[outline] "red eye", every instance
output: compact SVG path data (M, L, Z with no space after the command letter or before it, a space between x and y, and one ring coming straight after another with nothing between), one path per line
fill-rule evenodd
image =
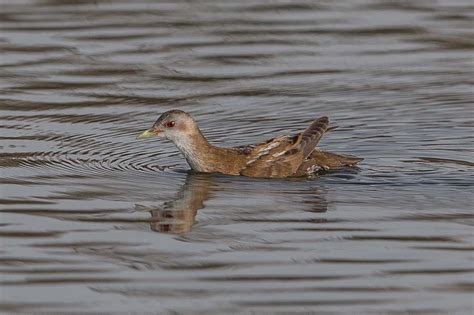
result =
M166 123L166 126L169 128L171 128L175 126L175 121L170 121Z

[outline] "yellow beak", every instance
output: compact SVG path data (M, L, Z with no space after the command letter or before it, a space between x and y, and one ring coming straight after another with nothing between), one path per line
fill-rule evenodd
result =
M137 139L144 139L158 136L159 132L159 130L152 129L148 129L139 134L136 138Z

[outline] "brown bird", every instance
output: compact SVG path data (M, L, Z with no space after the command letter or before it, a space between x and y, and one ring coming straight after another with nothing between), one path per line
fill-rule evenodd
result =
M143 139L157 136L172 141L178 148L184 156L192 169L199 172L212 173L220 173L230 175L240 175L252 177L281 178L310 175L320 170L336 169L354 166L363 159L354 156L337 154L319 150L316 146L325 132L337 127L329 127L329 121L327 117L318 118L304 131L295 135L285 135L273 138L258 144L226 148L217 147L209 143L203 135L196 122L189 113L179 110L172 110L164 113L160 116L151 128L138 135L136 139Z

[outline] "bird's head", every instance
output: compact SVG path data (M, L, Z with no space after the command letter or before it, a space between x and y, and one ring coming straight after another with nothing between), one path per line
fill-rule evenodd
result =
M137 136L137 139L142 139L154 137L158 137L168 139L175 143L179 142L193 136L194 135L199 132L197 125L192 116L185 112L180 110L172 110L164 113L159 117L150 129L146 130Z

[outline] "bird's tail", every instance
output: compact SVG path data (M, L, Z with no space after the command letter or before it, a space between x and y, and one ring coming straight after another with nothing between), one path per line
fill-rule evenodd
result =
M355 156L335 153L319 150L314 150L311 154L310 158L314 163L323 167L327 169L336 169L340 168L354 166L364 159Z

